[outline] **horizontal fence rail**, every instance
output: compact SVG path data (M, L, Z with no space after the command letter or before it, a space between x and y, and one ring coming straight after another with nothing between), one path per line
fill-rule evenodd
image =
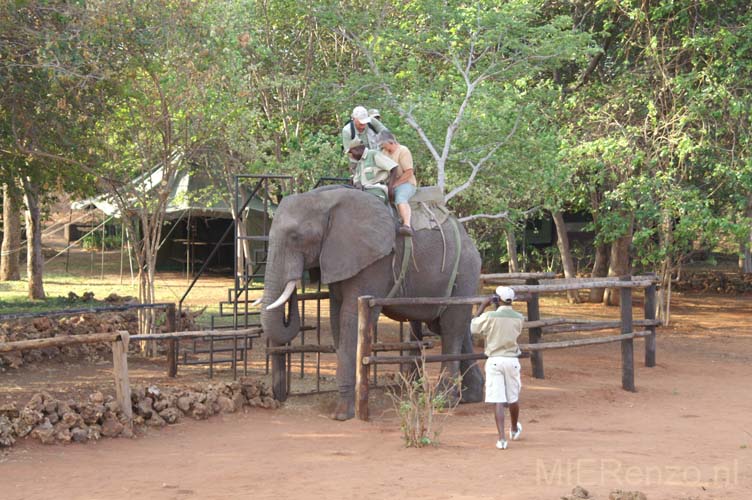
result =
M523 354L530 354L533 376L544 379L542 351L618 342L621 344L622 386L625 390L634 391L633 339L645 338L645 367L655 366L655 330L661 323L655 319L656 289L657 279L655 275L553 280L553 273L512 273L496 275L481 275L481 283L497 282L506 283L516 280L525 280L525 284L508 284L527 305L527 321L523 324L529 335L529 343L519 345ZM376 321L373 308L394 306L467 306L478 305L488 299L488 295L471 297L380 298L370 296L358 297L358 339L356 361L356 416L363 420L368 420L368 382L371 366L382 364L409 364L421 361L430 362L446 362L467 361L487 359L486 354L470 352L455 354L388 356L373 356L373 340ZM542 294L593 288L611 288L619 290L620 316L618 321L553 318L541 319L538 297ZM617 329L621 332L615 335L567 340L542 342L542 334ZM645 289L644 319L635 321L632 317L632 289ZM643 330L634 331L635 326L647 328Z

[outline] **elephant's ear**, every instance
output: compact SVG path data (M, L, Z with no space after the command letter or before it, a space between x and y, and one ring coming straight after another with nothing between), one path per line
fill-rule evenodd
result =
M337 197L329 213L328 228L323 240L320 258L321 282L327 284L344 280L353 276L369 265L392 252L396 238L394 221L386 206L375 196L360 191L344 189L329 194Z

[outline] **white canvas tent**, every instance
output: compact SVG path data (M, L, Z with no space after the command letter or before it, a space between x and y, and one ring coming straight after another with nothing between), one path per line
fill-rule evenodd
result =
M165 217L164 240L160 248L157 261L158 269L172 269L185 268L189 273L207 257L233 219L231 209L224 200L228 195L222 196L208 175L202 172L180 171L171 182ZM120 211L111 194L104 195L72 203L70 207L74 210L99 210L107 217L120 218ZM247 216L247 234L258 235L265 233L262 222L264 209L263 199L254 197L247 207L258 216ZM138 191L149 194L163 179L163 167L157 167L150 172L143 174L132 181ZM214 266L226 270L232 267L233 249L233 241L231 235L215 259ZM272 216L275 206L270 203L267 206L269 220ZM231 198L236 193L227 193Z

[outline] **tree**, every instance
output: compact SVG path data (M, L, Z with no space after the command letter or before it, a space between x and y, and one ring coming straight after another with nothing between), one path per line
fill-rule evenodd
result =
M603 52L592 60L582 78L565 82L566 154L581 180L583 198L595 201L591 209L597 224L598 243L611 245L610 275L630 272L632 258L639 268L661 269L661 305L659 314L666 322L672 275L697 246L710 248L724 235L742 240L738 227L750 187L744 170L750 154L742 131L748 130L748 115L738 111L749 107L749 7L745 2L729 1L724 8L692 0L673 2L604 2L577 20L598 34Z
M91 121L86 114L78 114L74 111L85 105L83 97L90 83L96 78L80 60L79 44L81 33L81 20L86 11L76 4L62 1L46 2L6 2L0 7L0 149L2 176L8 184L21 186L27 209L27 260L30 299L44 299L41 230L41 202L46 190L54 186L66 185L84 192L88 183L81 182L82 174L73 158L80 149L77 139Z
M19 258L21 247L20 214L20 193L11 178L3 187L3 235L1 259L0 266L0 281L20 280Z
M378 92L416 133L435 169L436 182L448 201L468 191L479 176L492 176L499 167L499 154L519 132L522 121L532 109L525 109L541 75L582 55L586 50L589 37L572 29L571 20L565 15L546 20L535 2L481 2L452 6L430 1L418 1L407 4L377 3L367 15L336 11L339 21L337 27L355 46L359 55L367 62L370 72L354 83L369 93ZM380 23L371 23L370 19L379 19Z

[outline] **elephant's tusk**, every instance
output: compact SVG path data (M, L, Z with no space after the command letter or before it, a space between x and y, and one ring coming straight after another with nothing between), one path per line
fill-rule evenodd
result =
M270 310L274 309L287 302L292 294L296 286L296 280L290 280L286 285L284 290L278 299L268 306L267 305L266 310Z
M260 305L263 299L264 298L258 298L258 299L254 301L250 304L252 307L256 307L256 306Z

